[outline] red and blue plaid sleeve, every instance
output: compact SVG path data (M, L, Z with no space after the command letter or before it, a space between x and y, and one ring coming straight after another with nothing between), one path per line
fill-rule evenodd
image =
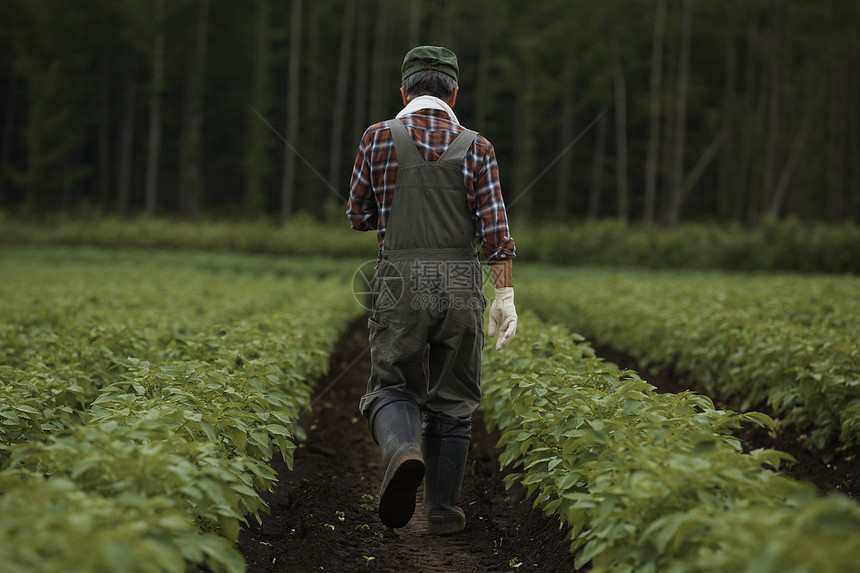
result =
M514 241L510 235L504 201L502 196L498 166L492 145L483 136L478 136L468 155L463 167L464 175L467 181L471 179L476 222L476 235L489 264L516 257Z
M371 158L373 154L373 131L371 126L363 135L356 157L351 178L349 198L347 208L347 216L350 221L352 228L361 231L366 231L377 229L379 224L379 210L373 190L373 184L371 178Z

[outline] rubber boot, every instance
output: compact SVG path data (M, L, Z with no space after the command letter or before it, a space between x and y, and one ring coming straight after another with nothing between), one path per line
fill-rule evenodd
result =
M422 482L425 471L425 466L420 448L421 411L419 406L411 400L383 398L381 405L374 404L374 409L371 419L371 428L374 439L380 445L386 470L380 490L379 515L383 524L392 528L404 527L414 515L417 489Z
M424 487L424 502L428 525L428 533L432 535L442 535L455 533L464 530L466 522L465 513L458 505L470 442L471 421L438 416L429 417L424 425L423 448L426 471Z

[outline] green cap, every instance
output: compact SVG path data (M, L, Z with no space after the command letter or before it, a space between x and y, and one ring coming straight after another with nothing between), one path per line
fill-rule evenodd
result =
M434 70L447 74L457 81L459 71L457 58L455 54L447 48L434 46L418 46L409 51L404 58L402 66L402 81L414 73L425 70Z

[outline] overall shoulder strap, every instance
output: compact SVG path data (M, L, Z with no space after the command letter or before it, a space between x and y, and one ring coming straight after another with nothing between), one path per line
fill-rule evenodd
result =
M399 166L414 164L422 164L426 162L420 154L406 128L398 119L391 119L386 122L389 127L394 141Z
M461 165L472 143L477 135L475 131L467 129L462 132L457 137L446 150L439 159L439 162L448 161Z

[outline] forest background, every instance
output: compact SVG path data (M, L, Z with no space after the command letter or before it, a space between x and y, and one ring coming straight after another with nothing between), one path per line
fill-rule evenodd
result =
M615 0L604 2L572 0L308 0L235 2L223 0L3 0L0 23L0 209L26 218L47 215L240 219L284 223L304 210L317 217L342 216L355 149L366 126L394 116L401 106L399 91L401 58L413 45L445 44L458 54L461 70L457 117L495 143L510 217L535 221L615 218L672 228L687 220L753 225L765 218L791 218L828 224L860 222L860 34L860 3L837 0Z

